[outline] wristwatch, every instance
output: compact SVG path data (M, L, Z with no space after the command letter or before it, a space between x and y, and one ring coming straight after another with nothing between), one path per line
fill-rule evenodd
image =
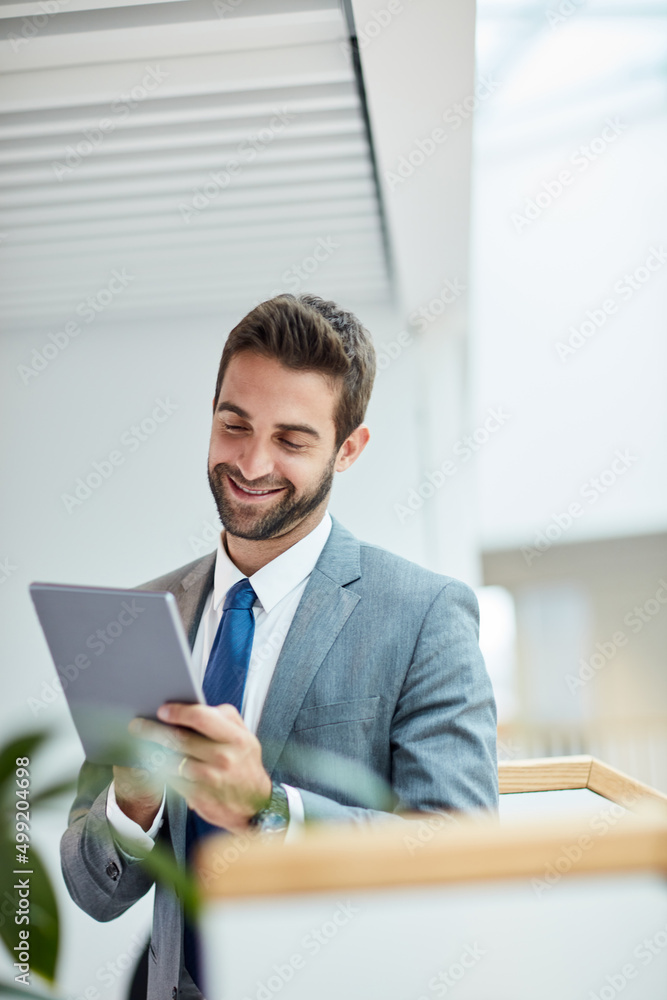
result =
M249 825L263 833L274 835L286 833L289 820L289 808L287 795L282 785L278 783L273 783L271 797L267 807L257 812L249 821Z

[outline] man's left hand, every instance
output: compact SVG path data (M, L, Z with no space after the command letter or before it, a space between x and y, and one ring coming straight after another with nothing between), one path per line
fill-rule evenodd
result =
M262 763L261 744L246 726L236 708L228 704L213 706L197 704L169 703L160 707L156 715L168 725L146 719L134 719L129 728L134 735L163 745L182 754L175 762L167 780L185 799L188 805L207 821L235 833L247 830L249 818L269 804L272 788L271 780Z

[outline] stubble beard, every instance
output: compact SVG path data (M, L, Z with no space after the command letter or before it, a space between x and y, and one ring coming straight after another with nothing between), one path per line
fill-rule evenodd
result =
M302 521L328 497L332 487L336 454L334 453L318 484L310 491L297 498L295 485L288 481L273 483L247 482L237 468L221 462L208 472L209 485L215 501L220 519L229 534L248 540L263 541L284 534ZM265 512L253 511L250 505L246 511L240 512L229 496L226 480L229 475L236 483L249 489L268 489L285 488L285 493L277 504Z

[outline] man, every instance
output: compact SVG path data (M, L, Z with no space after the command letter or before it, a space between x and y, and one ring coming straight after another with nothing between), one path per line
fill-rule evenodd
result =
M166 789L151 787L137 769L83 765L78 792L62 842L63 873L73 899L97 920L112 920L145 894L153 882L138 857L159 836L181 861L212 825L240 834L252 827L293 836L305 820L345 819L359 823L399 818L399 810L467 810L497 805L495 704L477 641L479 609L470 588L356 539L326 512L334 474L349 468L365 448L370 434L363 421L374 378L375 356L368 333L353 315L316 297L283 295L256 306L231 332L223 350L215 392L208 466L209 481L224 527L217 551L145 586L174 593L178 602L208 704L162 706L157 721L135 720L131 726L138 735L179 750L178 766L171 769ZM197 988L196 944L173 892L157 885L150 953L149 1000L202 996Z

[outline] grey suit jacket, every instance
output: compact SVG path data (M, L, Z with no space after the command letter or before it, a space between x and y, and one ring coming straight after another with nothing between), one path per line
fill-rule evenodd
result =
M435 574L379 548L359 541L334 519L332 531L306 587L276 665L257 732L262 745L264 765L273 779L300 788L307 820L398 821L397 810L467 810L497 806L496 719L493 692L478 644L478 605L471 589L455 579ZM83 763L77 794L61 844L62 871L72 899L85 911L101 922L116 918L147 892L153 882L140 862L128 862L117 848L105 815L106 792L112 779L112 768ZM148 1000L201 997L182 964L182 905L171 890L157 884L149 964ZM143 587L175 594L192 647L208 592L213 587L214 552ZM169 789L161 839L171 847L178 862L184 864L186 805L180 796Z

